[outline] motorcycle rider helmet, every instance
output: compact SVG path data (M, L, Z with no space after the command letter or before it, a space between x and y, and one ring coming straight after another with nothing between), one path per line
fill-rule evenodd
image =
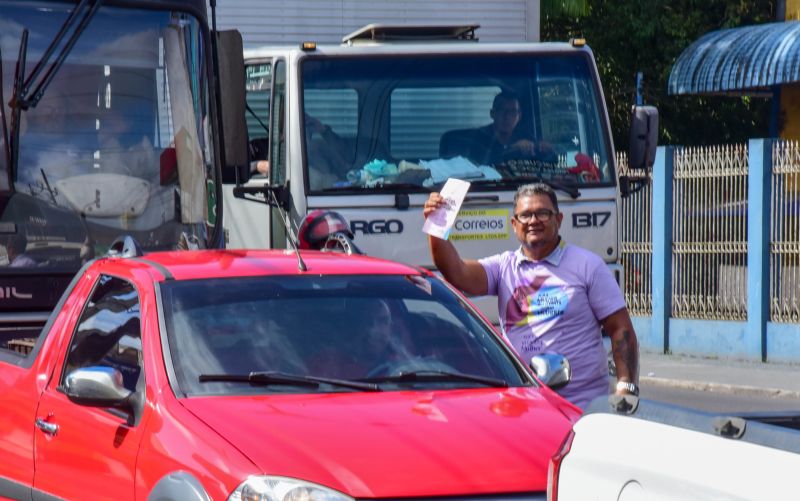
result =
M351 239L355 238L349 226L349 225L343 216L337 212L323 209L317 209L306 215L301 224L298 231L299 248L304 249L321 249L330 236L340 232L344 234Z

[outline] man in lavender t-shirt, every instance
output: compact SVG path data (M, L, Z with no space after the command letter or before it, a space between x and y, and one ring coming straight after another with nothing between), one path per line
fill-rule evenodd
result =
M557 196L549 186L542 184L521 186L515 195L513 227L521 245L519 249L478 260L462 260L450 242L429 236L433 260L446 279L465 292L476 295L497 295L503 333L524 360L529 362L533 355L545 352L557 352L567 357L572 367L572 380L558 392L570 401L583 408L595 397L607 394L608 390L606 355L601 336L601 326L611 338L618 379L616 394L637 394L638 344L622 294L611 273L600 257L590 251L566 243L558 234L563 215L558 210ZM432 193L425 205L425 218L442 203L438 193Z

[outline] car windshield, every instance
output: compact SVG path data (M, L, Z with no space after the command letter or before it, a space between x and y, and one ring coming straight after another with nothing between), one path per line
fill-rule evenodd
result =
M569 187L610 185L614 179L610 145L599 89L592 76L591 61L585 52L570 53L438 55L421 56L321 57L310 55L301 65L306 140L304 145L310 190L316 192L434 189L451 176L473 181L473 190L504 188L537 178Z
M532 385L517 360L492 330L470 311L464 302L438 279L415 276L316 276L247 277L165 282L160 285L169 351L180 391L187 395L236 395L245 394L399 390L419 388L436 389Z
M37 103L20 114L18 160L8 162L5 153L0 161L0 272L74 273L85 260L105 253L110 243L123 233L133 235L145 250L170 249L180 245L206 247L214 221L209 216L208 182L213 154L209 140L209 80L206 71L206 46L200 22L186 13L99 7ZM19 2L0 0L0 48L2 52L2 87L6 116L10 118L15 74L24 29L28 30L25 77L29 77L70 15L76 3L52 2ZM60 46L49 61L52 65L60 51Z

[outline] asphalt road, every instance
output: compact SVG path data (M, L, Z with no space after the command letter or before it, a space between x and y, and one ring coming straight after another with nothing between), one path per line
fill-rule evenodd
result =
M652 400L657 400L714 413L727 413L763 411L771 412L780 411L793 411L800 414L800 400L793 398L784 398L745 393L741 394L719 391L701 391L667 386L642 384L640 390L640 397Z

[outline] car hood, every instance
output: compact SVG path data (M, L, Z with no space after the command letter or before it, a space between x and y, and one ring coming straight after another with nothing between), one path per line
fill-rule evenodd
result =
M527 388L483 389L413 392L353 393L190 398L182 400L185 406L248 457L262 474L298 478L330 487L357 498L431 496L545 491L548 462L572 424L557 407L571 407L547 389Z

